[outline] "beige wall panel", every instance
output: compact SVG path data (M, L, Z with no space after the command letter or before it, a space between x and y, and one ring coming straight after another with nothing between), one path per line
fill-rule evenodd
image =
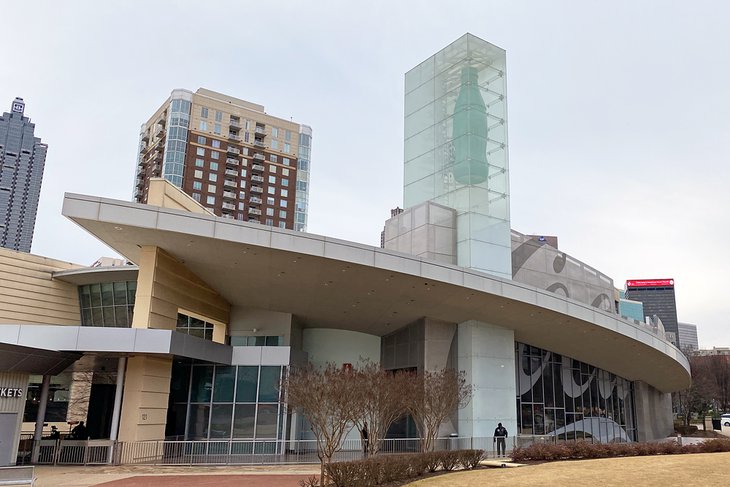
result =
M30 254L0 248L0 323L79 325L80 319L77 286L52 279L52 272L56 271L80 268L76 265Z
M141 391L139 396L141 404L145 406L139 409L143 412L155 409L161 409L166 411L168 406L169 379L166 381L165 392L159 392ZM145 420L141 420L146 424L151 422L149 418Z
M162 178L151 178L149 184L147 204L167 208L182 210L195 213L212 215L212 213L191 197L178 188Z
M159 377L150 375L146 375L143 379L143 382L141 386L141 390L144 391L158 392L164 390L169 386L170 376L163 376Z
M160 411L166 412L167 407L172 363L173 359L147 356L135 356L128 359L126 372L119 439L123 441L137 441L153 439L163 439L164 435L166 419L165 414L160 415Z

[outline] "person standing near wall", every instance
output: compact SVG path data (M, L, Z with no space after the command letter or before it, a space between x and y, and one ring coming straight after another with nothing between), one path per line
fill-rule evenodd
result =
M369 437L368 429L368 425L366 421L365 420L362 430L360 431L363 448L364 455L367 457L368 453L368 449L369 443L368 439Z
M502 423L498 423L498 427L495 429L493 442L496 443L498 456L505 456L506 444L506 440L508 433L506 429L502 425Z

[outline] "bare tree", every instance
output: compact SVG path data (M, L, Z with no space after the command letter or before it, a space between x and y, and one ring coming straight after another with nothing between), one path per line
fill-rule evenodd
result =
M702 417L711 409L715 394L716 386L711 375L706 358L694 355L688 355L692 376L692 382L690 387L675 394L676 401L678 406L679 412L684 422L685 426L689 426L693 413L695 413Z
M342 447L343 439L352 428L351 417L352 419L351 400L353 388L352 372L339 369L333 364L329 364L323 368L316 368L310 364L306 366L292 369L282 385L285 389L288 403L293 409L299 409L310 424L317 443L317 453L321 463L321 484L326 485L325 465L331 462L333 455Z
M352 420L361 434L365 420L368 424L368 454L375 454L379 451L388 430L392 424L407 412L407 395L403 393L408 390L412 378L410 374L402 371L385 371L379 365L369 361L365 361L360 363L357 369L353 374L353 392L351 397L352 407Z
M407 394L409 398L408 412L412 415L421 439L421 447L423 452L433 450L437 434L440 426L450 414L456 410L465 406L470 401L472 393L472 386L466 383L465 372L458 372L452 369L443 369L439 371L421 373L412 378Z

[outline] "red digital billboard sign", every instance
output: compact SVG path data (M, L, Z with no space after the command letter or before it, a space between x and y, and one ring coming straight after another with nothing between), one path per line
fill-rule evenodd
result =
M670 278L667 279L652 279L630 280L626 280L626 288L647 287L674 287L674 280Z

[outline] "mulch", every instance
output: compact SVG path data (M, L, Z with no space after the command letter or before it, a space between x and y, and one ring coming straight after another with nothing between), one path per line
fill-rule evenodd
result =
M211 487L226 487L230 486L245 487L299 487L299 481L310 477L305 475L246 475L176 475L154 476L138 476L102 483L96 485L111 487L178 487L182 486Z

